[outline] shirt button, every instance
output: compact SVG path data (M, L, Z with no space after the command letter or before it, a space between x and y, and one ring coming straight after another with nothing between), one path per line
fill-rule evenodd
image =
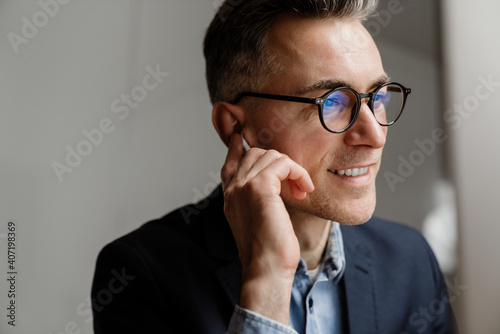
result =
M313 300L311 299L309 299L308 305L309 303L309 308L312 308L313 306Z

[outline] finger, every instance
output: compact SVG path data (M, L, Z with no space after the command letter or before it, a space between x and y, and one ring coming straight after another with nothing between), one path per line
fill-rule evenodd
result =
M276 160L286 156L281 153L275 150L260 150L252 149L249 155L251 155L247 158L248 164L246 161L242 164L241 169L246 170L248 165L248 170L245 176L248 180L252 178Z
M222 182L223 190L225 190L233 178L237 171L241 160L243 155L243 147L241 135L233 132L228 148L228 152L223 166L221 170L221 178Z
M288 183L293 186L290 188L292 195L298 199L304 199L307 193L310 193L314 191L314 185L310 176L308 172L302 167L298 164L294 163L291 168L287 177Z
M293 183L291 190L293 196L299 199L303 199L307 193L314 191L314 186L309 174L306 170L288 157L284 155L283 156L269 164L266 168L259 172L258 176L269 178L271 182L272 178L277 178L280 182L285 181L289 181L289 183Z
M306 196L306 192L302 191L297 185L294 181L288 180L287 184L288 184L290 191L290 192L294 198L301 200L304 199Z

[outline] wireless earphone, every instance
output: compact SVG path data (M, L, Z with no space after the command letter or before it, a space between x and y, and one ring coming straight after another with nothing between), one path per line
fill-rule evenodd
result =
M242 135L243 146L245 150L245 152L249 150L250 150L250 146L243 136Z

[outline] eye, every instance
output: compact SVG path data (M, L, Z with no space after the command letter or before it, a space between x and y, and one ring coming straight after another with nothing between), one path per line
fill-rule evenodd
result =
M384 90L379 91L375 97L374 98L373 105L375 110L379 109L381 108L386 109L388 104L389 104L391 97L391 93L388 91L384 89Z
M334 98L329 98L325 101L324 106L324 107L328 109L332 109L336 108L338 109L342 109L346 107L342 102Z
M350 96L345 92L341 90L333 91L327 98L324 103L323 109L325 114L339 113L345 111L348 107L350 103Z
M340 131L346 128L352 120L353 113L352 112L355 108L357 101L355 93L348 89L337 89L326 97L323 107L323 122L328 129L336 131Z

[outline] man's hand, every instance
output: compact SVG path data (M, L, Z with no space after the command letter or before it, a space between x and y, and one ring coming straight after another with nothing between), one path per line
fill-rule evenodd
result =
M237 245L242 266L242 287L239 305L275 320L288 325L291 290L295 273L300 257L300 248L290 218L280 194L282 185L289 186L292 195L298 199L304 199L308 193L315 189L307 171L288 157L274 150L265 150L257 148L250 149L243 158L243 147L241 134L234 134L230 143L227 157L221 172L225 203L224 209Z

